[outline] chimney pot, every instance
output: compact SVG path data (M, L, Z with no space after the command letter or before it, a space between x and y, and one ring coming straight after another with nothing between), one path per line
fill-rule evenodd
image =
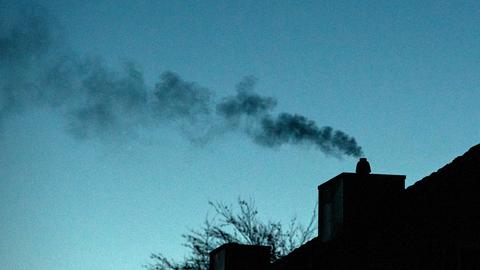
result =
M371 168L369 163L366 158L360 158L356 166L356 173L361 174L368 174L371 172Z

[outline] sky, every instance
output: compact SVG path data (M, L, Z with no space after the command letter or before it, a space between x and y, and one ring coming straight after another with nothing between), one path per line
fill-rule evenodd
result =
M149 254L159 252L180 260L184 254L182 234L201 225L205 217L212 214L208 200L234 204L239 197L254 199L262 218L287 222L293 215L306 224L316 203L316 187L340 173L353 171L359 155L367 157L374 173L405 174L407 186L435 171L480 141L480 3L476 1L203 1L56 1L0 1L0 260L4 269L73 270L100 269L139 269L150 262Z

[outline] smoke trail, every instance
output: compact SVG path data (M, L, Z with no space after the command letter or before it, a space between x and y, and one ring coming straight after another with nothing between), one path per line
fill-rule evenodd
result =
M111 72L97 60L82 65L82 69L84 74L81 78L80 88L83 94L81 103L74 108L70 109L69 118L70 125L69 130L72 134L79 138L85 138L104 133L105 131L112 132L118 131L122 129L129 129L137 123L145 120L144 114L147 113L147 89L145 85L142 73L131 63L125 63L123 73L120 75Z
M340 153L357 157L362 155L362 150L357 144L355 139L349 136L343 132L338 130L334 131L330 126L319 128L314 121L310 120L303 116L299 115L294 115L287 113L281 113L274 120L270 115L266 116L261 119L261 131L253 137L257 143L272 147L290 143L294 144L309 143L314 144L326 154L331 154Z
M54 21L42 7L30 7L19 12L18 16L8 21L1 21L0 27L0 121L10 113L23 111L33 107L51 106L56 107L65 114L68 124L67 131L77 138L85 138L92 137L105 133L116 134L136 126L141 119L145 119L147 100L147 89L144 82L143 75L132 63L125 63L122 71L118 72L110 69L103 64L100 58L80 57L71 51L64 43L64 39Z
M40 90L45 80L46 72L39 67L44 66L48 60L48 55L55 37L49 29L49 23L44 16L37 14L32 10L25 10L18 16L16 21L9 24L5 16L0 16L0 71L1 77L0 85L1 89L0 118L11 111L17 111L25 106L25 103L42 100L47 96L45 92Z
M262 97L254 93L253 91L256 81L254 77L250 76L244 78L237 86L237 95L235 96L226 98L217 105L217 113L230 121L238 121L238 118L244 115L255 117L266 113L271 110L277 105L277 101L273 98L267 97Z
M241 118L246 117L250 125L243 129L252 139L257 144L267 147L277 147L284 144L311 144L315 145L324 153L333 155L342 154L358 157L362 155L362 150L354 138L349 136L343 132L338 130L334 131L332 127L325 127L319 128L314 121L310 120L303 116L289 113L281 113L275 117L270 112L276 107L277 103L275 99L270 97L263 97L253 92L256 80L252 77L247 77L237 85L237 95L235 96L226 98L217 105L217 113L223 117L230 124L237 127L242 123Z
M193 123L197 121L203 116L209 115L211 111L211 95L209 90L199 86L194 83L183 81L177 74L170 72L164 72L161 77L161 81L155 85L154 93L156 98L155 103L156 110L160 117L163 117L177 119L184 119Z
M12 113L19 112L33 107L52 106L65 115L68 123L66 130L76 138L82 139L133 132L140 126L148 127L152 124L174 123L191 141L208 140L213 134L218 135L228 131L242 132L251 138L256 144L266 147L277 147L284 144L309 144L317 147L326 154L358 156L363 154L355 139L342 132L328 127L318 127L314 122L301 115L286 113L272 114L278 103L273 97L264 97L254 92L256 80L253 76L244 78L236 87L236 94L215 102L211 91L193 82L186 81L173 72L166 72L161 75L159 80L151 89L146 85L141 71L132 63L125 63L120 71L107 67L100 58L79 57L69 49L54 22L43 8L32 8L21 13L15 21L0 18L0 125L3 118Z

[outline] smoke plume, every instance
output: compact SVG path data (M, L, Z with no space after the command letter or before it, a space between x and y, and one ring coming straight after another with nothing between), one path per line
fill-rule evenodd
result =
M125 63L120 71L108 68L99 57L81 57L74 53L64 42L60 29L46 11L39 7L21 11L18 17L0 18L0 130L2 119L13 113L17 113L37 107L49 106L66 116L67 124L66 130L76 138L81 139L133 132L139 127L147 127L153 124L173 123L192 140L208 140L212 134L218 135L230 131L242 132L259 145L266 147L275 147L285 144L303 144L315 146L327 155L340 155L359 156L363 154L355 139L342 132L329 127L318 127L315 122L301 115L286 113L274 114L277 103L276 98L262 96L254 92L256 80L253 76L245 77L236 87L236 94L224 98L217 102L210 90L195 83L186 81L173 72L166 72L161 75L159 80L152 88L146 85L141 71L132 63ZM162 125L169 128L173 125Z
M253 92L254 87L256 80L252 77L247 77L237 85L237 95L235 96L226 98L217 105L217 113L224 117L225 121L238 128L244 122L244 130L252 139L257 144L268 147L275 147L285 144L309 144L317 146L323 153L335 155L342 154L358 157L362 155L362 151L354 138L349 136L343 132L338 130L334 131L332 127L325 127L319 128L314 121L310 120L303 116L284 112L275 116L270 112L276 107L277 103L275 99L270 97L263 97ZM242 117L246 119L242 123Z
M177 74L170 72L166 72L161 75L161 81L155 85L154 93L155 95L155 108L159 117L164 117L172 119L184 119L191 122L195 122L199 120L199 118L209 115L211 112L211 95L209 90L199 86L194 83L183 81Z
M266 97L262 97L253 92L256 81L255 77L249 76L243 79L237 86L237 95L235 96L226 98L217 105L217 113L230 121L238 121L240 117L244 115L253 117L257 117L265 114L276 106L277 102L274 98Z

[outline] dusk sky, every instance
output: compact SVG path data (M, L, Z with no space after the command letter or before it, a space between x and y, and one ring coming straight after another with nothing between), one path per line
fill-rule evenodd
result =
M360 147L375 173L405 174L407 186L435 171L480 141L480 1L338 1L145 1L141 0L93 1L18 1L0 0L0 261L3 269L27 270L133 270L150 263L150 253L161 252L169 257L180 259L186 253L181 235L200 226L207 215L213 215L208 200L234 204L238 197L254 199L262 218L287 222L293 215L306 224L316 203L318 185L342 172L354 171ZM246 96L258 107L241 107ZM328 136L324 127L332 127L332 137Z

